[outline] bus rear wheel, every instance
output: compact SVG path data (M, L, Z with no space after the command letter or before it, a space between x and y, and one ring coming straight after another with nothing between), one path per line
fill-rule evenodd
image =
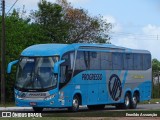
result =
M77 112L79 109L80 100L78 96L79 95L75 95L72 102L72 107L69 107L68 110L72 112Z
M39 113L43 111L43 107L33 107L34 112L35 112Z
M135 93L134 93L131 101L131 105L130 108L132 109L136 109L138 101L138 95Z

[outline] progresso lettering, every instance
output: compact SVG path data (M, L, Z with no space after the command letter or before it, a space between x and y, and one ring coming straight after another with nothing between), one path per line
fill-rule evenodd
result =
M102 74L82 74L82 80L102 80Z
M46 96L46 93L30 93L29 95L30 97L35 96Z

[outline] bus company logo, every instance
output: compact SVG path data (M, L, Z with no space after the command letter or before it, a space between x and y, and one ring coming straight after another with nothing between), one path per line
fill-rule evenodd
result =
M118 101L120 99L122 91L122 85L119 77L115 74L111 75L111 76L109 80L109 86L108 84L109 90L110 96L111 96L113 100Z

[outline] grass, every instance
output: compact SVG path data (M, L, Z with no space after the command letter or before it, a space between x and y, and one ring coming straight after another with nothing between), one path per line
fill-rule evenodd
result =
M155 98L157 99L152 99L149 101L140 102L140 104L148 104L150 101L150 104L156 104L156 102L159 102L160 104L160 98Z
M2 120L68 120L70 118L64 117L44 117L40 118L0 118Z
M41 118L0 118L2 120L84 120L84 117L43 117ZM85 117L85 119L90 120L115 120L115 119L107 117Z
M0 107L15 107L15 103L13 102L6 102L5 105L0 104Z

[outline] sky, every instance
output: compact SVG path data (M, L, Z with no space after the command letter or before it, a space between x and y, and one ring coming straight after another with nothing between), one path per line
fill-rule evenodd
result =
M153 58L160 60L160 0L68 0L71 4L73 7L86 9L91 16L96 16L100 15L103 16L103 19L110 23L112 23L113 27L111 31L109 33L111 37L110 43L120 46L136 49L142 49L149 50L151 53ZM41 0L18 0L15 5L14 8L18 8L22 9L24 4L25 8L28 13L32 10L36 10L37 8L37 3ZM10 7L13 5L16 0L6 0L6 12L9 11ZM47 1L54 2L56 1L55 0L49 0Z

